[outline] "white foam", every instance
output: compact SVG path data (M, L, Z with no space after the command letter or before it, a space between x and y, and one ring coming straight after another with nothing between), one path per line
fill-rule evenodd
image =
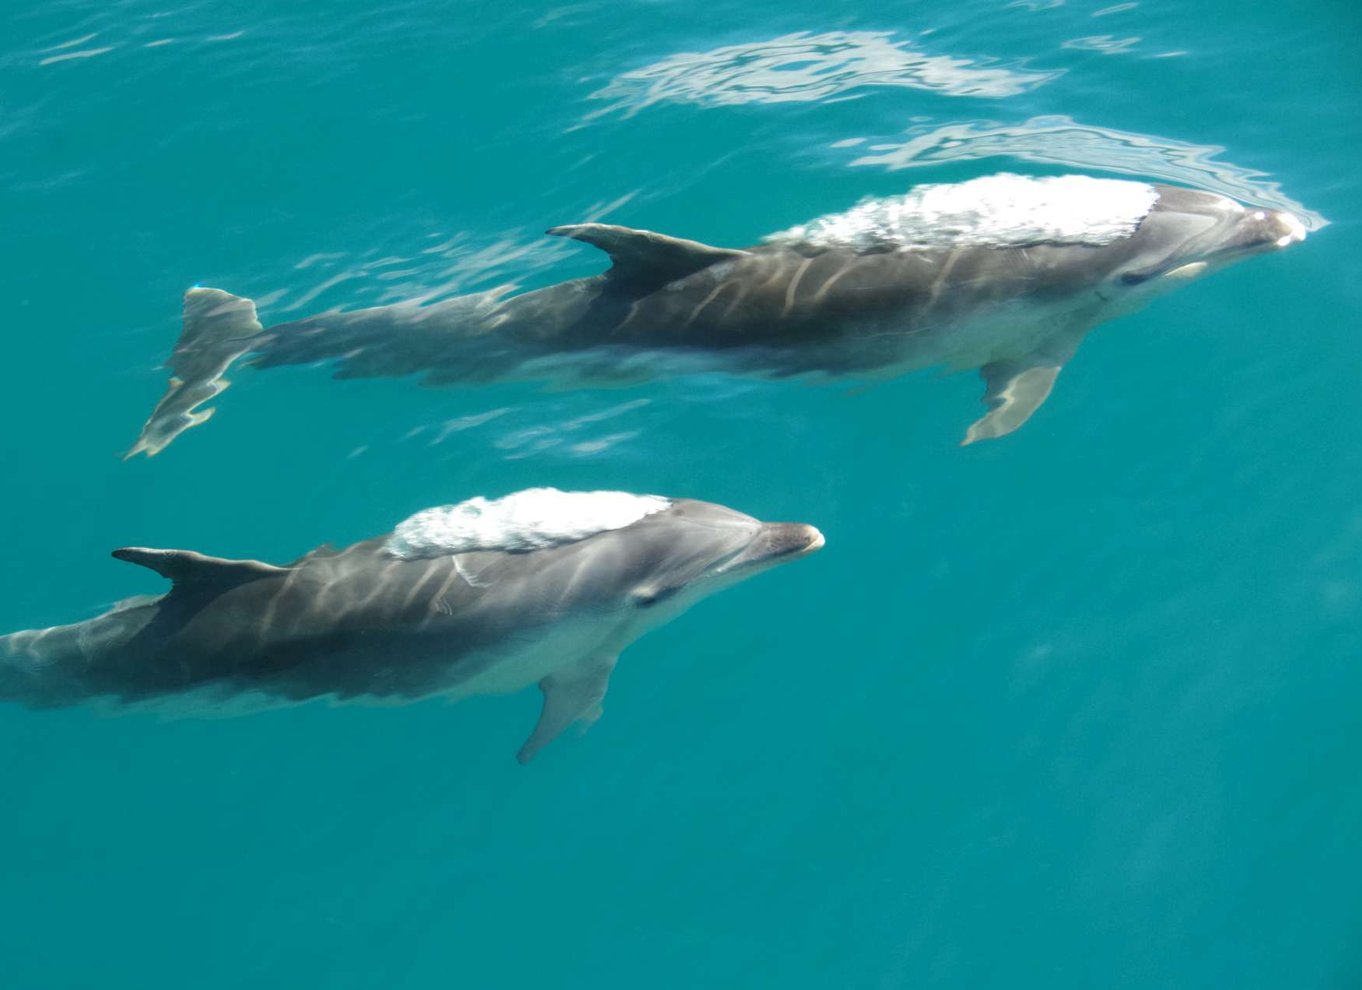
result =
M1159 195L1150 183L1072 175L1041 178L999 173L961 183L919 186L904 196L864 200L847 212L826 216L765 238L767 242L870 251L958 246L1017 246L1041 243L1103 245L1130 236L1151 210Z
M408 560L481 550L529 551L575 542L606 531L624 528L651 514L667 509L672 503L667 498L616 491L564 492L553 488L533 488L492 500L479 496L457 504L423 510L399 524L385 546L388 554Z

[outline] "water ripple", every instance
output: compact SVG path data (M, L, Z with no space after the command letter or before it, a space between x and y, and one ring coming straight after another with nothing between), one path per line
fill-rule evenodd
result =
M92 6L76 9L75 26L49 34L46 39L38 39L38 45L76 30L85 33L24 52L22 48L11 52L8 57L26 54L41 67L67 62L86 59L116 51L126 51L137 48L156 48L182 41L210 44L232 41L242 38L247 32L243 29L209 34L193 29L185 36L166 35L167 18L178 15L183 23L184 15L193 13L193 8L149 13L124 8L102 9ZM99 42L93 47L75 49L99 38ZM84 30L95 26L98 30Z
M1071 39L1063 42L1061 47L1072 50L1094 51L1104 54L1119 54L1130 50L1143 39L1137 36L1118 38L1112 35L1096 35Z
M1039 71L992 65L990 60L923 54L889 32L834 32L818 33L800 32L754 43L726 46L703 52L678 53L650 65L618 75L607 85L589 96L610 103L592 117L618 110L630 114L662 102L720 105L823 101L858 89L870 87L905 87L959 97L1002 98L1023 94L1058 77L1061 71Z
M49 56L38 61L39 66L45 66L66 61L89 58L110 52L114 50L114 46L104 46L91 49L86 49Z
M79 37L62 42L40 50L44 53L58 51L74 47L92 40L97 37L99 32L90 32Z
M307 315L321 308L353 309L411 301L425 306L478 289L504 294L531 287L568 259L585 254L577 242L522 229L486 236L472 231L422 230L407 223L374 231L370 247L355 251L317 249L291 264L293 272L302 273L282 284L266 285L250 290L258 306L278 317L284 314ZM610 200L597 200L571 212L575 222L592 222L613 214L636 196L631 191ZM198 273L202 282L222 281L222 273Z
M1100 9L1092 13L1091 17L1096 18L1129 11L1137 7L1139 3L1133 2L1123 2L1112 6Z
M547 413L542 402L526 407L503 407L418 426L410 430L401 438L405 441L418 441L430 447L440 446L457 434L478 430L496 420L505 428L493 437L485 437L503 460L519 460L546 454L575 458L596 456L642 434L642 428L613 428L601 433L598 425L622 417L627 417L651 405L650 399L634 399L592 412L570 416L567 411L574 407L566 401L550 402ZM466 456L466 442L455 456Z
M1006 125L991 121L971 121L910 129L906 140L868 145L866 153L850 162L854 166L877 166L893 171L950 162L1005 157L1028 162L1110 172L1198 187L1256 205L1287 210L1301 218L1309 230L1318 230L1328 223L1324 217L1285 195L1263 172L1219 160L1225 149L1215 145L1198 145L1174 139L1081 124L1064 115L1034 117L1020 124Z

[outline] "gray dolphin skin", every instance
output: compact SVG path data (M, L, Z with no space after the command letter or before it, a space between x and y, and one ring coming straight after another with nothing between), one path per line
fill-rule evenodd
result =
M129 600L86 622L0 636L0 698L36 708L82 704L189 715L223 715L325 698L338 703L398 704L425 698L507 693L538 683L544 696L538 725L517 756L523 764L572 723L595 721L619 652L640 636L717 590L821 548L824 538L812 525L763 522L717 504L614 492L570 493L533 488L499 500L478 499L417 514L389 534L336 550L325 546L286 566L209 557L189 551L124 548L114 557L150 568L174 582L166 595Z
M607 272L511 296L495 290L424 306L410 303L316 316L263 329L252 302L216 289L195 288L185 296L183 332L169 361L171 384L128 455L156 453L212 412L201 407L226 387L224 372L242 356L257 368L327 361L338 378L417 375L428 385L522 380L584 385L632 382L663 374L716 370L773 378L812 376L882 379L929 367L979 371L989 412L969 428L964 443L1006 435L1021 426L1047 398L1059 372L1093 326L1138 309L1159 294L1241 259L1302 241L1306 228L1290 213L1247 207L1217 194L1185 188L1077 175L1037 178L1000 174L951 185L925 186L770 236L756 246L735 250L597 222L549 229L605 250L613 263Z

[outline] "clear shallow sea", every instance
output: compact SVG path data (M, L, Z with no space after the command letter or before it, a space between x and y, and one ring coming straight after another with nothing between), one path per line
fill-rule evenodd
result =
M1362 440L1361 9L1351 2L865 2L572 4L9 2L0 9L0 291L6 301L0 385L5 631L73 620L159 583L106 553L136 543L274 560L382 532L418 508L540 484L684 494L821 527L825 551L711 599L626 652L598 726L558 742L523 770L511 758L536 718L537 694L390 709L308 707L219 722L0 709L0 985L17 988L838 987L1355 987L1362 984ZM119 462L159 393L185 287L202 282L257 298L268 323L314 311L513 284L528 288L600 270L592 249L542 238L542 228L596 217L730 246L876 195L1003 170L1171 179L1298 211L1315 230L1304 245L1224 271L1090 337L1037 417L1013 438L960 450L956 442L980 408L975 377L918 375L869 390L698 377L620 390L541 393L526 385L425 392L404 381L332 382L321 367L237 373L214 421L152 461Z

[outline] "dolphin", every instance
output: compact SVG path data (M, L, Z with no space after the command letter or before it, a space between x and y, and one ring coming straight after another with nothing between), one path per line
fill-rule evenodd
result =
M1218 194L1174 186L1076 175L1036 178L1001 173L960 183L921 186L903 196L866 200L851 209L768 237L756 246L736 250L598 222L555 227L547 232L595 245L612 260L608 272L510 296L500 289L428 305L408 303L320 315L263 329L252 301L216 289L194 288L185 296L182 334L169 360L171 383L127 456L153 455L213 412L202 406L227 387L225 371L245 355L256 368L329 361L337 378L418 375L429 386L525 379L562 385L621 384L670 373L718 370L771 378L811 376L883 379L926 368L978 369L988 413L968 428L964 443L1003 436L1022 426L1048 397L1058 374L1092 327L1138 309L1158 295L1236 261L1303 241L1306 227L1288 212L1245 206Z
M524 764L573 722L594 723L619 653L633 641L710 594L779 564L805 556L824 545L818 529L800 523L766 523L718 504L617 492L569 492L533 488L495 500L479 498L418 513L387 534L337 550L326 545L287 565L209 557L190 551L123 547L112 556L153 570L174 582L167 595L132 599L81 623L0 636L0 698L36 708L92 703L115 710L147 709L182 715L225 715L325 698L337 703L401 704L436 695L455 700L473 695L509 693L537 682L543 694L542 715L517 757Z

